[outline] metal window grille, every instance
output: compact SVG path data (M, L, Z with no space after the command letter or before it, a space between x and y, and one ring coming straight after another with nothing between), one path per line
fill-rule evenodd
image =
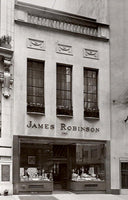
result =
M58 64L57 67L57 114L67 115L71 115L73 114L72 107L72 70L71 66L67 66Z
M89 69L84 69L84 111L85 117L99 117L98 102L98 98L97 85L98 87L97 82L98 72L97 70Z
M30 60L28 60L27 65L27 111L30 112L37 112L44 113L44 63L42 62Z

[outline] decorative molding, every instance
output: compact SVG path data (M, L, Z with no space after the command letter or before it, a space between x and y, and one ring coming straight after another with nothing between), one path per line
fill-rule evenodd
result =
M27 48L35 49L45 51L45 42L43 41L29 38L27 40Z
M99 54L97 50L87 49L83 49L83 57L88 58L95 59L99 59Z
M10 58L6 58L8 57L4 58L4 71L5 72L1 73L0 77L0 81L2 84L2 92L4 97L7 98L10 96L10 90L13 82L12 75L10 73L10 67L12 63L11 62Z
M72 55L73 55L72 50L72 46L67 45L58 43L57 44L56 52L61 54Z
M79 34L108 41L109 37L109 25L107 24L98 23L95 19L85 17L69 13L48 8L46 8L25 3L21 2L17 2L15 5L15 22L18 23L23 23L26 25L28 24L32 26L33 25L39 27L48 28L72 33Z
M65 22L57 20L54 20L42 17L38 17L33 15L28 14L27 21L28 22L32 24L40 25L41 26L50 27L50 28L62 30L72 32L86 35L97 36L98 32L97 26L95 29L95 27L91 27L83 26L75 24Z

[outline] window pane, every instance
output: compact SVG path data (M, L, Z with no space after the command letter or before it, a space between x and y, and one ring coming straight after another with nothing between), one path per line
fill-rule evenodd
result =
M92 79L92 85L96 86L96 79Z
M88 94L85 93L84 96L84 101L88 101Z
M93 95L92 94L88 94L88 101L90 102L91 101L92 103L93 99Z
M93 95L93 102L97 102L97 98L96 95Z
M88 86L88 93L93 93L93 86Z
M88 77L92 77L93 73L92 71L88 71Z
M79 175L80 173L80 178L79 178L82 182L83 178L88 181L89 179L89 182L94 181L102 181L102 184L105 179L105 148L106 150L105 144L93 144L89 143L87 144L77 144L76 147L76 165L73 170L76 175ZM72 176L72 180L75 181L77 181L77 176ZM86 174L85 178L84 175L82 178L81 172L85 173Z
M84 109L88 108L88 103L86 102L84 102Z
M88 70L90 69L85 69L84 72L84 106L87 106L84 108L92 108L97 107L97 102L98 104L97 99L97 71L92 69Z
M93 71L93 78L96 78L96 73L97 72Z
M89 87L91 85L93 85L93 79L89 78L88 79L88 83Z
M28 111L37 112L45 112L42 110L40 110L35 107L40 107L41 104L43 108L44 106L44 64L45 63L31 60L28 60L27 75L27 99L28 105L27 109Z
M57 109L58 107L58 106L64 109L63 110L63 111L67 109L72 108L72 68L69 66L62 65L58 64L57 67Z
M96 86L93 86L92 92L95 93L96 93Z

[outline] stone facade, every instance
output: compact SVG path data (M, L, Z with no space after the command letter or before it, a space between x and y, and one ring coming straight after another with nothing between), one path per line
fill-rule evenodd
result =
M10 35L12 39L11 42L11 48L0 47L0 68L2 73L1 78L1 111L1 125L0 152L0 164L1 170L3 165L10 165L10 177L9 181L2 181L2 177L0 177L0 184L2 184L0 191L3 195L4 190L8 189L9 193L13 193L13 185L12 164L15 165L15 161L13 157L14 146L13 145L13 137L15 136L44 138L68 140L98 141L110 142L111 137L110 126L110 88L109 43L109 30L107 12L107 0L102 0L94 1L91 5L89 0L85 0L89 4L84 4L85 1L73 2L72 13L71 12L71 6L68 1L63 1L63 9L57 0L52 8L45 2L40 6L45 6L48 8L40 7L38 4L33 6L29 0L27 4L23 1L9 1L1 0L1 26L0 35ZM27 113L27 87L27 58L45 62L45 111L45 115L40 115ZM73 66L72 101L73 99L73 117L56 116L56 62ZM98 103L100 119L84 119L83 96L83 71L85 67L98 70ZM110 172L108 169L106 178L107 184L106 192L110 192ZM109 169L110 162L109 158L110 152L110 148L107 152L107 158L106 165ZM8 64L8 73L5 73L5 69ZM9 96L7 97L6 90ZM3 10L4 14L2 15Z

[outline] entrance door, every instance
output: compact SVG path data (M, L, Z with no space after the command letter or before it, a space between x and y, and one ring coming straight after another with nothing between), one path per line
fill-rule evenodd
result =
M128 189L128 162L121 162L121 188L124 189Z
M63 190L67 188L67 179L68 175L67 170L67 165L68 149L68 145L59 145L55 144L57 145L53 145L53 176L54 190Z
M54 190L63 190L67 189L67 163L54 163L54 169L53 178L54 186Z

